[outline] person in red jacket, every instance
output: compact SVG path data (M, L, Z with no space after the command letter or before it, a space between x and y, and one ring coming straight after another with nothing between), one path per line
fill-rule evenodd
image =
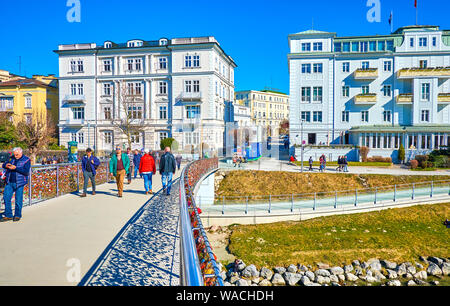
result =
M142 157L140 161L139 168L139 173L143 175L144 181L144 188L145 186L146 195L154 193L152 191L152 176L156 173L156 169L155 162L153 158L150 154L150 150L146 149L144 151L145 154Z

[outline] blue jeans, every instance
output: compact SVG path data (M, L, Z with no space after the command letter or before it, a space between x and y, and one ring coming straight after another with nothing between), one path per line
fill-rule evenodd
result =
M134 179L138 178L137 177L137 175L139 168L139 166L135 166L134 169ZM140 173L139 173L141 178L144 176Z
M166 172L162 174L162 181L163 189L166 189L167 186L167 194L170 194L171 189L172 185L173 172Z
M15 210L14 217L22 218L23 196L24 186L17 188L17 184L15 183L10 183L5 186L4 195L3 194L5 205L5 209L4 216L8 218L13 218L12 209L12 202L11 202L13 194L15 193Z
M142 175L144 179L144 183L145 191L148 192L151 190L152 190L152 173L147 173L149 174L142 174Z

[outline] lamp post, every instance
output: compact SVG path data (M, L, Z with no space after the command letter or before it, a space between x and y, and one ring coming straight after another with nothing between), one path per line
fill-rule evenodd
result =
M88 148L90 148L90 122L87 123L88 131Z
M304 149L303 132L303 127L304 121L302 118L301 123L301 173L303 173L303 169L304 153Z

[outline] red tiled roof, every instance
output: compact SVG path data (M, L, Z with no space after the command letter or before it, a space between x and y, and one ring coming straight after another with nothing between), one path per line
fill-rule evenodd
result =
M2 82L0 82L0 86L2 87L13 86L33 86L50 87L54 87L38 80L32 79L26 78L28 79L22 79L10 81Z

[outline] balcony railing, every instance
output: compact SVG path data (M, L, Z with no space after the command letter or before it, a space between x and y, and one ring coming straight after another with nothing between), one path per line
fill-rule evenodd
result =
M85 103L85 101L86 99L84 95L66 95L62 101L68 104L76 104Z
M357 104L375 104L377 101L377 94L373 93L369 93L365 94L360 94L355 96L354 99L354 103Z
M398 105L399 104L412 104L413 102L413 94L407 93L409 94L399 94L396 99Z
M66 125L77 126L84 126L85 122L85 119L76 119L70 118L72 119L67 119L65 122Z
M438 103L446 104L450 103L450 93L442 93L438 94Z
M201 92L183 92L179 95L179 99L183 101L200 101L202 100L202 96Z
M354 79L361 80L372 79L374 79L378 78L378 69L376 68L365 68L367 69L360 68L362 69L357 69L354 73Z
M397 77L400 79L405 79L419 77L426 77L428 76L433 77L450 78L450 67L437 67L435 68L408 68L402 69L397 72Z

